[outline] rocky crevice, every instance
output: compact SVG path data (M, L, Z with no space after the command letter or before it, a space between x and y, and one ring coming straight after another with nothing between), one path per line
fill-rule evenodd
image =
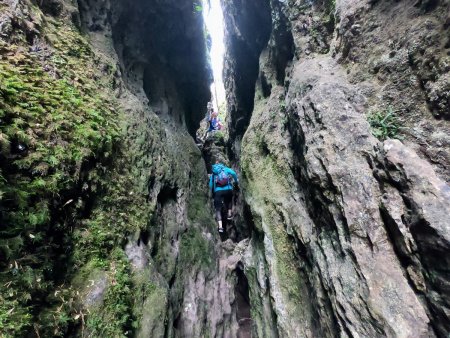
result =
M258 76L258 65L259 55L269 39L271 28L271 12L269 4L265 1L259 3L243 1L236 3L232 1L222 1L222 5L225 21L230 21L234 23L227 33L227 46L226 53L233 57L225 57L224 74L227 97L228 110L230 118L230 136L233 140L243 133L248 125L253 107L253 97L256 80ZM239 76L234 76L234 74L239 74Z
M34 336L241 337L447 337L449 332L449 235L448 139L448 4L444 1L275 1L221 0L225 15L227 52L224 71L227 94L229 139L217 134L207 140L200 151L192 140L209 98L210 74L203 21L193 1L109 1L84 0L6 1L0 5L0 280L8 292L0 294L1 329L8 336ZM236 196L236 216L222 239L217 234L207 186L207 172L216 158L238 170L242 189ZM381 126L393 113L400 141L375 133L374 117Z
M84 29L91 32L95 39L99 41L109 38L121 64L121 69L129 85L137 92L155 109L156 114L164 118L170 116L170 120L180 124L185 123L191 135L195 132L199 121L205 111L204 102L208 100L210 95L208 85L212 76L208 68L206 50L206 42L202 39L203 33L203 21L201 13L193 13L191 1L178 4L152 2L146 3L127 3L116 1L106 4L100 1L80 1L80 2L81 13ZM171 16L176 17L177 21L167 19ZM108 46L105 42L102 47Z
M442 2L433 9L403 1L396 5L381 2L356 4L350 1L304 3L300 1L267 1L272 13L271 34L267 44L260 52L258 76L248 127L241 129L231 140L236 162L240 164L245 202L250 207L245 219L253 219L255 224L243 264L249 283L251 309L255 324L255 336L273 336L275 331L281 336L370 336L423 337L448 335L444 286L448 283L443 267L446 263L448 220L440 211L449 207L448 186L445 182L446 150L439 146L439 160L431 154L435 135L448 132L448 124L437 115L424 97L433 84L406 89L406 77L420 79L422 67L406 70L398 54L412 52L421 39L437 39L446 20L441 14L447 6ZM392 140L381 142L374 137L367 121L375 107L381 109L388 104L395 107L397 116L405 126L401 131L403 142ZM245 22L249 13L230 10L226 19L228 44L237 48L235 33L244 30L249 41L255 41L258 31L245 31L239 22ZM233 113L242 96L254 94L231 85L240 75L229 66L227 76L231 129L246 112L236 119ZM405 31L399 46L389 40L391 32L385 26ZM437 42L433 63L445 62L445 47ZM435 67L432 81L440 81L448 75L448 69ZM238 64L242 58L230 47L226 65ZM372 64L384 65L373 73L368 67ZM411 125L429 126L428 134ZM425 195L428 202L427 208L420 202ZM396 12L396 17L387 23L390 13ZM429 26L419 34L416 29L425 25ZM423 191L414 193L416 183ZM233 7L233 2L226 2L224 6ZM235 9L242 5L235 1ZM425 138L428 146L421 146ZM260 281L268 280L269 286Z
M205 164L192 138L210 95L208 86L211 77L207 58L202 17L191 1L158 2L86 1L73 2L55 0L36 3L8 1L0 6L2 84L0 89L2 106L0 207L2 224L0 242L2 285L6 283L9 292L5 299L2 293L0 305L7 318L0 323L1 331L8 336L22 336L27 332L40 336L62 335L67 336L222 336L235 337L238 329L235 302L235 271L239 258L232 243L220 244L208 202L207 178ZM67 99L50 101L58 109L50 109L45 96L37 118L52 118L55 111L61 112L53 132L47 134L22 110L14 96L18 81L3 81L5 73L19 71L25 82L34 81L33 72L37 71L42 81L30 84L32 91L45 94L40 86L44 83L48 92L59 93L55 84L67 84L72 104L78 104L78 114L70 115L66 106L57 106ZM69 182L53 191L32 192L32 202L40 201L40 209L49 213L30 223L27 219L14 222L13 216L19 211L35 220L33 205L4 203L29 186L19 183L30 175L41 187L49 186L55 172ZM10 144L5 142L5 131L12 137L13 148L21 131L10 127L22 113L26 117L24 130L35 138L22 140L24 151L18 156L10 151ZM61 153L48 159L38 152L56 147L83 152L75 165ZM25 229L15 235L20 244L27 240L27 246L15 246L5 234L11 232L16 222ZM30 168L14 177L8 167L17 168L21 159L30 159ZM88 126L87 134L75 137L90 141L75 148L72 134ZM39 254L31 265L20 259L34 254L35 247ZM53 257L65 260L64 271L51 262ZM93 101L84 102L77 95L78 88L86 88L83 97ZM4 127L3 112L6 103L9 116ZM111 101L99 101L95 93L107 96ZM28 91L21 99L33 102ZM4 187L3 174L11 186Z

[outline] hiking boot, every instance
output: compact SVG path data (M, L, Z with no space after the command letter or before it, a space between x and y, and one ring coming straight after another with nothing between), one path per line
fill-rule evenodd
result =
M224 229L222 228L218 228L218 232L221 233L225 232L224 231Z
M233 215L231 211L232 210L228 211L227 218L228 220L232 220L233 219Z

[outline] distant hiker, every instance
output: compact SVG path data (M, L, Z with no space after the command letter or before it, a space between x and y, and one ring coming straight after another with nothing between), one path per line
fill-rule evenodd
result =
M236 172L217 161L212 167L212 173L209 179L209 186L213 193L216 220L218 223L218 232L224 232L223 228L222 217L221 213L222 205L224 202L227 212L227 219L231 220L233 216L232 213L233 185L233 181L238 184L238 180Z
M208 123L209 121L209 126L208 131L213 131L220 130L222 127L222 125L217 112L212 112L209 118Z
M216 131L221 130L223 126L218 116L218 113L213 111L212 110L208 118L208 128L202 140L205 141L209 133L212 132Z

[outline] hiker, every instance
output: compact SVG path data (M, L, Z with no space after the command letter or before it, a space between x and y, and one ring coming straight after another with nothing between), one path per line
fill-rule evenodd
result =
M233 186L232 178L237 185L238 183L238 179L236 173L231 169L222 164L218 161L215 162L217 163L212 166L212 173L209 178L209 186L213 193L216 220L218 223L218 230L221 234L224 231L223 227L221 211L223 202L225 204L227 212L227 219L231 221L233 217L232 212Z
M209 122L209 126L208 131L213 131L220 130L222 127L222 125L217 112L212 112L210 117L208 121Z
M200 140L205 141L209 133L213 131L221 130L223 126L218 116L218 113L213 111L211 111L211 112L208 119L208 128L204 136L204 137Z

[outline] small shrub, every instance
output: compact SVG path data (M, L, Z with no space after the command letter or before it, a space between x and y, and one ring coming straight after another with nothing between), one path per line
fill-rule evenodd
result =
M215 139L220 142L224 142L225 140L225 136L224 132L220 131L217 131L213 134Z

